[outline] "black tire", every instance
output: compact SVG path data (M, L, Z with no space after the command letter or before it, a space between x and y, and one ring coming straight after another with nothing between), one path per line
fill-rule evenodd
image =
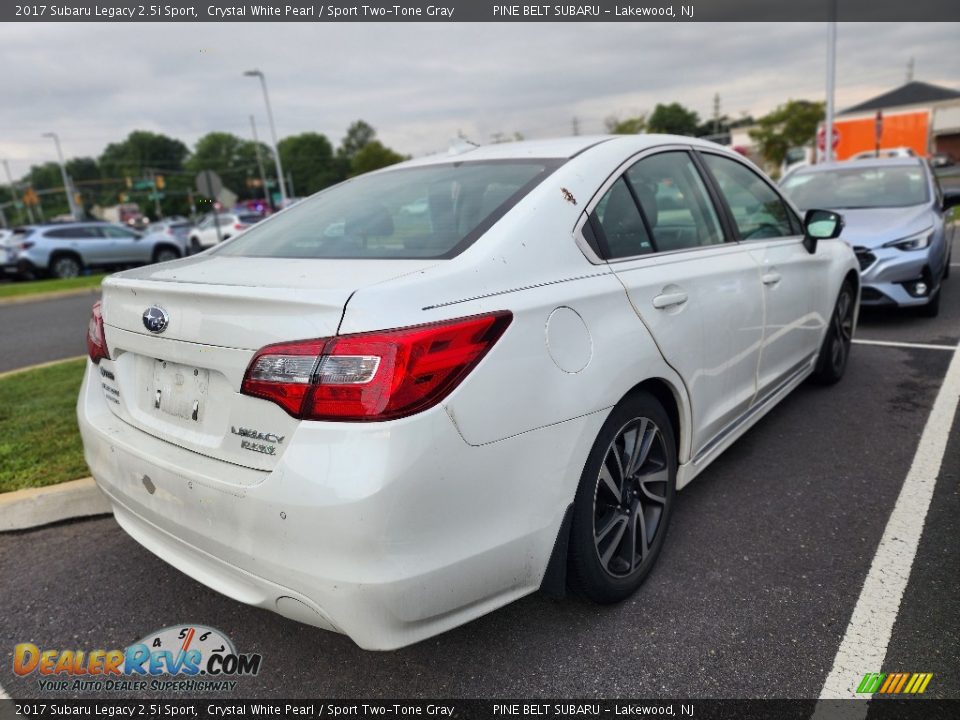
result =
M569 581L575 591L592 601L605 604L622 601L636 591L652 570L663 546L676 494L677 455L674 430L662 405L647 392L635 392L616 406L605 422L589 454L576 495L570 532Z
M842 287L829 321L829 325L820 350L812 379L816 384L831 385L836 383L843 377L848 361L852 340L856 298L854 287L850 281L845 281Z
M194 237L190 239L190 254L196 254L202 251L203 249L200 244L198 238Z
M153 263L160 263L167 262L180 258L180 253L175 248L168 246L162 246L155 249L153 256Z
M920 307L919 311L922 316L929 318L934 318L939 315L940 309L942 290L942 285L936 289L934 294L926 304Z
M53 256L49 264L49 271L51 276L58 279L65 279L77 277L79 276L83 268L82 262L76 256L69 254L62 254Z
M942 279L948 279L950 275L950 270L952 258L948 256L942 277Z

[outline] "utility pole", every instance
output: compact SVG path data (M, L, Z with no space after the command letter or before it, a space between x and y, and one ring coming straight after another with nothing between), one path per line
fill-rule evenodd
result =
M256 155L259 172L264 194L264 198L271 209L274 209L271 197L269 191L261 155L261 151L254 115L250 114L250 120Z
M915 62L914 57L910 57L907 64L906 81L908 83L912 82L914 78L914 66Z
M572 119L572 134L575 136L579 136L580 132L579 120L575 115Z
M830 0L830 17L828 22L827 51L826 103L826 112L824 132L824 162L831 162L833 158L834 101L836 46L836 28L837 0Z
M43 137L49 137L53 139L56 147L65 192L67 197L70 214L73 220L80 220L80 215L72 189L71 183L67 173L60 143L58 134L54 132L43 133Z
M287 177L286 175L287 183L290 193L290 197L292 198L296 197L292 175L290 172L287 172Z
M10 169L8 160L4 158L3 163L11 194L11 197L15 208L18 202L17 191ZM32 224L34 223L34 217L30 205L24 204L26 208L29 222Z

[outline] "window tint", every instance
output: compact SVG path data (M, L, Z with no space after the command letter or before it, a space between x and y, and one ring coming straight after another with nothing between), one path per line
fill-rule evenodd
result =
M456 255L484 232L514 204L548 175L560 163L548 160L525 160L460 162L399 169L359 176L301 202L264 222L258 223L214 251L221 254L254 257L325 258L441 258Z
M796 234L789 212L779 195L755 172L739 162L717 155L705 153L702 157L715 178L720 189L732 212L734 221L743 240L760 239L789 236Z
M626 176L641 205L645 217L653 235L653 243L658 253L723 243L724 239L718 217L701 178L690 156L685 152L667 152L648 157L635 164L627 171Z
M58 239L69 239L73 240L86 239L93 239L102 237L98 228L88 227L71 227L69 228L60 228L48 230L44 234L48 237Z
M608 259L629 257L652 252L653 247L645 227L637 205L627 184L621 176L601 199L591 215L591 224L605 246L605 255Z

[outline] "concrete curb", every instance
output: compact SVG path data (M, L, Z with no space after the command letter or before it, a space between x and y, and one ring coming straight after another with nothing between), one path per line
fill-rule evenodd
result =
M30 529L65 520L112 513L112 509L106 497L99 489L93 478L89 477L46 487L28 489L0 494L0 532Z
M45 362L0 372L0 380L7 377L34 370L46 368L64 363L82 359L84 359L88 356L84 354Z
M76 296L88 295L99 295L101 291L101 287L88 287L83 288L19 295L4 297L0 297L0 306L17 304Z

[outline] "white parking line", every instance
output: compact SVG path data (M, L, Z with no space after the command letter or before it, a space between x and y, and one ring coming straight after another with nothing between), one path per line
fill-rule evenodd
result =
M854 344L890 347L955 351L955 346L949 345L931 344L904 342L861 339L852 339Z
M910 468L891 514L831 669L820 695L820 700L856 698L855 689L866 672L882 672L893 628L918 546L960 397L960 352L955 352L924 428ZM861 718L866 717L867 703L856 705L854 716ZM813 717L827 716L831 711L826 704L820 704Z

